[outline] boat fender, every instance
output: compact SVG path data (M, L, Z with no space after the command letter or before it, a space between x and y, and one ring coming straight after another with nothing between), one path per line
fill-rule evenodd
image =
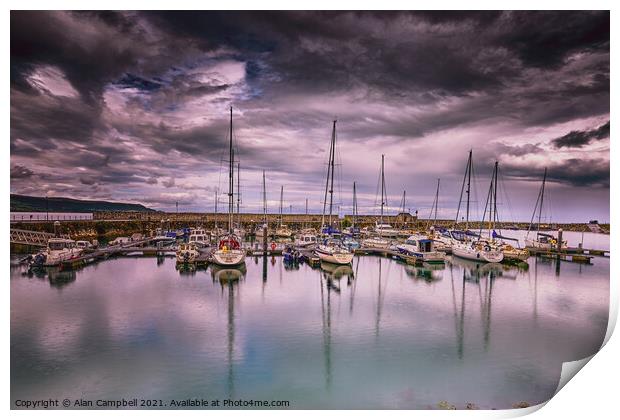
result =
M272 242L270 246L271 246L271 250L274 251L276 249L276 245L277 246L275 242Z
M480 253L477 253L477 257L475 258L480 258Z

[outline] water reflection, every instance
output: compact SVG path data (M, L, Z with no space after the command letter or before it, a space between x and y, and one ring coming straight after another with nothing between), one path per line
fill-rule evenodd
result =
M23 272L24 277L43 279L42 280L47 279L51 287L61 289L69 285L77 279L77 270L62 270L58 267L33 267Z
M439 281L443 279L443 275L445 268L445 264L431 264L425 263L422 265L411 265L407 264L403 266L406 274L410 277L416 280L422 280L428 283Z
M323 263L316 269L302 263L290 270L279 257L248 258L245 270L216 267L186 271L170 257L162 262L146 258L105 261L78 271L29 272L11 267L11 393L26 398L72 395L78 383L85 398L93 395L111 397L124 389L142 389L158 383L153 398L186 398L200 389L214 398L290 399L296 408L424 408L444 399L461 406L470 401L484 408L506 408L519 401L540 402L554 393L562 362L585 357L598 348L604 336L607 320L609 259L598 259L591 266L563 263L561 281L556 281L554 261L530 259L531 268L477 263L450 257L444 266L409 266L387 258L356 256L351 267ZM50 293L50 286L62 288L63 293ZM403 395L414 395L405 401L394 402Z

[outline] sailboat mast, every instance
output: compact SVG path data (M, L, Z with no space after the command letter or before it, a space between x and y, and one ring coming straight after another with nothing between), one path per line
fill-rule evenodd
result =
M357 210L357 206L356 187L356 183L354 180L353 187L353 228L355 228L356 224Z
M404 190L403 193L402 206L402 210L403 220L402 227L404 228L406 223L405 221L405 217L406 199L406 190Z
M433 225L436 225L437 220L438 202L439 193L440 183L440 179L438 178L437 182L437 186L435 198L435 205L434 216Z
M467 232L469 224L470 202L471 182L471 178L472 156L472 150L470 150L469 155L468 161L467 176L467 188L466 193L467 193L466 216L466 220L465 229Z
M237 219L237 223L239 228L241 228L240 204L241 200L240 179L240 162L238 162L237 167Z
M234 154L232 145L233 137L233 127L232 116L233 110L231 105L230 110L230 127L229 150L229 190L228 195L229 199L228 220L229 227L228 225L229 234L232 234L233 230L232 224L233 222L233 195L234 183L233 179L234 173Z
M540 230L541 218L542 214L544 195L545 186L547 174L547 168L545 167L542 184L541 189L540 205L538 219L537 234Z
M335 120L334 124L332 136L332 141L330 141L330 148L328 162L328 170L326 178L325 192L324 196L323 205L323 209L321 223L321 230L325 226L324 221L325 221L325 217L327 202L327 196L329 188L329 183L331 167L330 165L334 151L334 143L333 141L335 129Z
M265 172L263 169L263 207L264 219L264 223L267 224L267 206L266 191Z
M381 200L380 219L380 223L382 226L383 222L383 217L385 201L384 198L384 189L385 185L384 172L384 156L382 153L381 168Z
M497 205L498 173L498 163L496 160L495 164L494 177L494 182L493 203L493 212L492 227L494 231L496 227L496 222L500 221L499 220L497 213Z
M333 120L332 143L332 149L330 167L331 165L331 172L330 187L329 191L330 195L329 214L329 225L331 229L332 223L332 215L333 203L334 181L334 169L335 153L336 131L336 124L337 120Z
M215 218L214 225L215 229L217 230L218 216L218 187L216 187L215 192L215 211L214 220Z
M281 186L280 205L280 219L279 223L280 227L282 226L283 222L283 186Z

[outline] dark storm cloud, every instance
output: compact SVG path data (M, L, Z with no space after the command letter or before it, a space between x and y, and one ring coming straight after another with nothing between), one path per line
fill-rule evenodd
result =
M425 11L421 12L151 12L11 12L11 127L12 189L36 191L19 168L46 167L29 177L48 171L47 188L101 197L121 188L125 197L145 197L163 206L182 200L187 204L201 198L191 194L199 183L192 177L218 172L227 149L228 124L226 110L231 103L235 106L236 151L246 172L266 168L291 182L302 193L322 184L330 121L335 117L342 121L338 137L349 151L364 150L355 168L347 169L359 180L373 166L380 149L411 146L446 142L444 160L455 164L441 166L442 178L453 176L462 169L456 162L468 147L484 148L484 166L500 154L515 160L506 167L516 179L537 179L523 160L549 153L549 142L562 152L565 164L550 168L550 180L567 185L605 188L608 183L608 155L585 160L570 150L609 136L609 124L590 129L609 118L609 11L512 12ZM414 177L421 183L437 176L428 169ZM82 168L79 177L53 168ZM534 140L527 136L546 130L554 134ZM451 138L462 138L462 151ZM568 129L553 129L565 123Z
M591 143L594 140L599 140L609 138L610 132L610 123L609 121L596 129L585 131L573 131L561 137L557 138L552 141L555 147L560 148L566 147L567 148L578 148Z
M547 180L576 187L593 186L600 186L608 188L610 180L610 166L609 162L590 159L584 159L570 158L560 163L552 164L547 167ZM507 176L512 177L530 180L541 180L544 168L528 167L519 166L508 163L503 165L502 170Z
M84 101L91 104L99 103L104 84L115 79L127 68L136 64L141 55L139 46L120 36L106 24L88 14L75 13L28 11L12 11L10 16L11 24L11 47L12 79L16 88L27 84L24 80L27 72L32 66L43 63L55 65L62 69L71 83L80 93Z
M502 25L506 25L496 41L514 50L525 63L539 67L552 67L560 65L565 58L571 53L587 50L609 50L610 30L610 15L608 11L568 11L559 13L551 11L538 11L534 12L515 12L505 13L502 20Z
M39 94L30 94L15 90L11 91L11 137L28 140L31 146L43 149L56 147L52 144L53 140L84 142L90 142L94 130L101 127L98 110L91 106L84 103L77 98L57 97ZM19 153L18 148L11 153ZM23 151L29 153L28 149Z

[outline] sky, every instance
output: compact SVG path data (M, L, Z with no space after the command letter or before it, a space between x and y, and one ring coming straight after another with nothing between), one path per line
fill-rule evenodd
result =
M335 207L340 213L351 213L353 181L356 185L359 213L378 213L380 161L384 154L388 214L397 214L406 190L405 209L428 218L440 178L438 217L455 218L469 149L473 151L472 219L482 216L494 162L499 161L499 218L508 221L530 221L546 166L548 171L543 219L556 222L609 220L610 20L608 11L514 12L194 12L63 12L11 11L11 53L10 172L12 193L140 203L157 210L212 211L218 196L220 212L226 208L229 109L232 105L235 158L240 166L241 211L262 212L262 173L265 169L269 212L278 212L281 185L284 189L283 211L304 212L306 198L310 213L322 212L332 123L337 120L337 143Z

